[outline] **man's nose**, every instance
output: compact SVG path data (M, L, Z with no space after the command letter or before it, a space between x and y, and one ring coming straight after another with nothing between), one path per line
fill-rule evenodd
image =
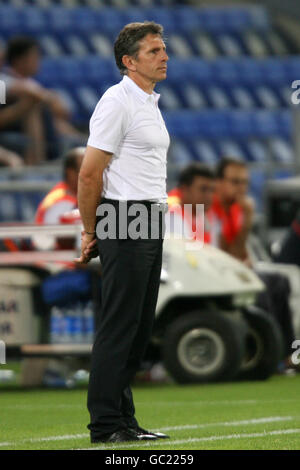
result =
M163 56L163 61L168 61L169 59L168 55L167 55L166 51L164 51Z

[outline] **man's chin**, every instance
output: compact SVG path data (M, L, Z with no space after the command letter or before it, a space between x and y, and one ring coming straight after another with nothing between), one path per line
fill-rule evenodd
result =
M167 71L164 72L163 72L156 78L156 82L158 82L166 79L167 77Z

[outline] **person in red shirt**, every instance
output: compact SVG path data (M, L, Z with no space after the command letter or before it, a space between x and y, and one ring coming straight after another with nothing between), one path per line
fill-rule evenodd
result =
M246 164L241 161L230 158L223 158L217 167L216 172L217 181L216 190L211 208L215 218L220 222L219 246L221 249L240 260L252 266L247 249L247 242L253 223L255 209L253 200L247 194L249 183L249 173ZM291 346L295 338L293 329L292 318L292 313L289 304L290 285L288 279L283 274L276 272L271 272L259 270L256 273L266 286L266 290L257 296L256 305L271 314L277 321L279 325L283 336L284 346L285 367L289 368L293 366L291 362Z
M85 150L85 147L77 147L70 150L65 156L63 166L63 180L56 184L44 198L39 205L35 217L35 222L39 224L57 224L61 222L61 218L63 214L77 208L77 195L78 177Z
M220 227L219 241L218 246L223 250L242 261L249 262L247 249L246 245L248 236L253 224L254 212L254 201L247 194L249 182L249 173L246 165L244 162L231 158L223 158L218 165L216 171L216 176L217 180L216 189L211 209Z
M215 189L215 178L213 170L209 167L200 163L192 163L183 169L180 174L178 180L178 187L171 190L168 194L168 202L170 214L183 220L184 226L184 233L190 238L208 243L213 243L213 235L211 231L213 213L210 210L212 199ZM204 233L203 235L202 224L197 222L197 216L196 207L198 203L204 205ZM191 211L185 210L184 207L185 204L191 205Z
M79 217L73 217L74 210L78 208L77 198L78 177L85 151L85 147L77 147L70 150L64 158L63 167L63 180L56 184L44 198L40 203L35 214L35 224L50 224L73 223L77 221ZM37 248L43 248L45 244L51 246L51 242L58 249L66 249L73 248L75 242L73 238L61 238L57 239L56 244L50 234L45 241L45 236L40 234L34 236L33 240L34 244Z

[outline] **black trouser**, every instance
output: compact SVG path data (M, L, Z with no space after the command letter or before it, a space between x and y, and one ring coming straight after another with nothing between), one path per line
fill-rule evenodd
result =
M293 350L291 346L295 338L293 328L291 308L289 304L290 286L288 278L284 275L279 273L264 272L260 270L256 273L264 283L267 289L258 295L256 304L269 313L276 319L280 327L282 333L284 344L284 357L288 357L292 354Z
M92 353L91 369L88 393L88 407L92 420L88 426L93 437L97 438L123 427L138 425L136 418L130 383L139 368L151 335L159 287L162 259L163 234L157 239L120 239L117 234L117 239L108 239L100 240L97 233L98 246L102 268L102 297L101 312ZM148 221L150 230L151 225L158 223L157 215L151 216L149 211ZM117 215L119 211L118 202L109 201L115 206ZM164 216L160 211L160 228ZM133 218L129 217L127 223L127 227ZM102 199L101 204L105 203L109 200ZM97 217L97 224L102 219Z

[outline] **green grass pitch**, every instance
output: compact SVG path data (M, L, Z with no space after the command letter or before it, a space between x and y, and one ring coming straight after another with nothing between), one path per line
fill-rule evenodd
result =
M181 450L206 449L300 449L300 374L292 377L276 376L264 382L243 382L201 385L143 385L132 387L136 406L136 414L140 425L151 430L165 430L170 436L169 440L159 440L154 443L135 443L108 445L91 445L87 427L88 415L86 408L86 389L62 390L6 390L2 388L0 392L0 449L118 449Z

